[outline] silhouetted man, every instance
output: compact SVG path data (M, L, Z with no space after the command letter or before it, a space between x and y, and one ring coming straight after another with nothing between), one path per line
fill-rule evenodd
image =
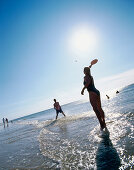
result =
M60 105L58 104L60 103L55 100L57 99L54 99L54 108L56 111L56 120L58 117L59 112L63 114L65 116L66 116L62 110Z

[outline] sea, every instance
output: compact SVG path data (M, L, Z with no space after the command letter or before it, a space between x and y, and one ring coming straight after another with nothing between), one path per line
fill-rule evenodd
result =
M61 107L66 115L65 118L61 113L56 121L55 118L56 114L53 108L17 119L4 125L0 124L0 170L71 170L130 170L134 169L134 132L133 134L134 126L134 83L120 89L117 95L115 90L113 95L110 99L104 98L102 101L102 107L105 113L107 128L102 131L100 130L99 123L88 100L86 101L82 100L66 104Z

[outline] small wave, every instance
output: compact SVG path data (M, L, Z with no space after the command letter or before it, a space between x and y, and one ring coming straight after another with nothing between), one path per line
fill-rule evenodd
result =
M50 124L53 120L37 121L39 120L28 120L30 121L25 120L25 121L16 122L16 124L28 125L32 125L36 127L37 128L42 128L46 125Z
M64 118L65 117L59 118L56 120L54 119L41 121L35 120L27 120L14 122L17 124L28 125L32 125L38 128L44 128L42 127L53 125L55 121L56 126L57 124L61 125L59 124L64 124L65 121L66 123L72 121L74 121L81 118L85 117L89 117L89 112L86 112L81 114L75 115L71 115ZM90 112L90 117L95 115L93 113L93 112Z

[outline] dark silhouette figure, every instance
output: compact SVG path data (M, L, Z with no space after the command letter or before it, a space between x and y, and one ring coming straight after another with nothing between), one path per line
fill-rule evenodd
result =
M6 118L5 120L7 124L7 128L8 126L8 119Z
M2 122L3 120L3 124L5 124L5 119L3 117Z
M106 127L106 131L104 131L104 132L101 137L102 137L102 139L98 147L97 153L96 156L96 160L97 170L118 170L121 164L120 163L120 159L118 154L115 148L114 148L112 143L109 137L109 132L107 128Z
M111 98L107 95L106 94L107 99L109 99Z
M91 75L90 70L91 66L87 67L85 67L84 70L85 77L84 78L84 86L81 92L82 95L84 95L84 91L86 88L89 94L89 96L90 102L94 111L95 112L100 124L101 129L104 129L106 127L105 118L104 111L102 109L101 105L100 92L95 88L94 83L93 77Z
M59 102L56 101L56 99L54 99L54 108L56 111L56 120L58 118L58 114L61 113L65 116L66 116L62 110L60 105Z
M5 127L5 119L3 117L2 122L3 120L4 129Z
M120 91L116 91L116 94L120 93L118 92Z

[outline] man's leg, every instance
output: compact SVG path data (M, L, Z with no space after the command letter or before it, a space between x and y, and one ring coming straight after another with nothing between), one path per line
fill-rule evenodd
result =
M65 117L66 116L63 111L61 112L64 116Z
M58 112L56 110L56 121L58 117Z

